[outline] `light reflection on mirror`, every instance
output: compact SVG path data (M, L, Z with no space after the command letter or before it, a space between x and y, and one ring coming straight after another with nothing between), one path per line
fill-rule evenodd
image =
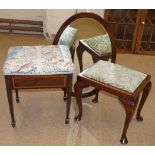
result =
M106 32L104 28L99 22L94 19L88 18L81 18L71 23L70 26L76 28L78 30L77 35L77 40L84 39L100 35L105 34Z

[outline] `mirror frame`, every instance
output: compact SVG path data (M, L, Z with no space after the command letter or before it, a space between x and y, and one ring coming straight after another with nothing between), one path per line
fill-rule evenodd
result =
M67 26L71 24L73 22L81 18L88 18L93 19L100 23L107 32L110 38L112 49L112 53L111 62L114 62L115 64L116 58L116 54L115 41L114 36L110 30L109 26L108 25L104 19L100 16L94 13L86 12L79 12L81 13L77 13L69 17L61 26L57 32L55 36L53 41L53 45L57 45L61 35Z

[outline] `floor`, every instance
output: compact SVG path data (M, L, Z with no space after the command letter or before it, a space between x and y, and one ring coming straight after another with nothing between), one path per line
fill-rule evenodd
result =
M90 98L83 99L83 116L81 122L74 122L74 117L77 112L77 106L74 98L72 98L72 103L70 117L70 122L67 126L64 122L65 118L66 102L63 101L63 92L58 89L34 90L19 90L20 99L20 103L16 105L14 92L14 104L16 123L17 121L16 128L12 128L10 124L11 120L9 110L6 94L5 85L3 74L3 65L7 55L7 51L10 46L25 45L30 45L51 44L41 36L30 35L0 34L0 89L0 95L0 145L38 145L36 146L45 145L60 145L58 146L66 145L70 146L75 145L83 146L88 145L102 146L113 145L121 145L119 141L122 132L125 116L124 109L118 101L116 97L101 91L99 95L99 101L96 105L92 103ZM126 54L117 54L117 63L149 74L152 76L152 80L153 87L142 112L144 118L144 122L137 122L134 115L129 128L127 135L129 143L126 145L155 145L155 103L154 105L155 97L154 93L155 89L154 85L155 81L155 73L154 69L155 63L155 56L149 56ZM92 64L91 58L88 54L84 54L84 66L86 68ZM74 81L76 80L76 76L79 72L77 59L75 56L75 68Z

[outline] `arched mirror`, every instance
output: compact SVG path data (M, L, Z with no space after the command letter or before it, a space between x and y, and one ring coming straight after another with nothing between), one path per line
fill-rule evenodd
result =
M73 60L74 58L74 52L77 51L77 60L75 56L75 62L74 62L77 66L79 62L80 67L80 71L78 71L77 67L75 67L74 82L76 81L76 75L83 70L83 69L80 64L82 63L82 58L84 63L85 63L85 59L88 63L87 64L92 65L92 64L100 59L107 60L110 58L112 62L115 62L116 58L116 54L114 38L112 34L109 29L108 25L107 24L102 17L98 16L97 14L85 12L81 12L74 15L68 18L62 25L58 31L54 39L53 44L56 45L60 43L62 38L65 40L64 42L68 39L63 38L64 32L68 30L68 27L73 28L71 31L76 31L76 37L74 37L75 41L72 41L72 45L70 45L70 49ZM106 53L107 51L107 47L105 47L105 38L108 39L110 48L110 55ZM92 50L95 54L92 54L91 56L84 57L83 52L86 51L90 52L90 54ZM101 42L101 44L97 45L94 41L94 39ZM88 48L88 43L92 47ZM96 49L98 50L99 54L97 53L96 55ZM99 53L103 50L104 48L104 53ZM88 59L89 59L94 61L88 62L88 61ZM84 68L85 68L89 67L84 65L83 64ZM69 36L71 39L71 35L66 35Z
M76 40L74 44L77 48L79 40L84 39L90 38L93 37L102 35L107 34L111 43L111 48L112 52L111 57L112 62L115 62L116 58L116 54L115 47L114 38L107 24L103 18L96 14L92 13L84 12L80 12L82 13L78 13L68 18L62 25L59 29L55 36L53 43L55 45L57 45L63 33L66 29L69 26L74 28L77 29L76 38Z

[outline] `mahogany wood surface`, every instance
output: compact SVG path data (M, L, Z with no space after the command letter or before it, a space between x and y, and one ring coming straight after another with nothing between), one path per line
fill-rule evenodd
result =
M19 88L17 89L24 88L51 88L56 87L56 88L60 87L65 88L66 86L66 81L67 83L66 76L64 75L52 75L48 76L23 76L25 77L21 76L16 76L12 77L13 88Z

